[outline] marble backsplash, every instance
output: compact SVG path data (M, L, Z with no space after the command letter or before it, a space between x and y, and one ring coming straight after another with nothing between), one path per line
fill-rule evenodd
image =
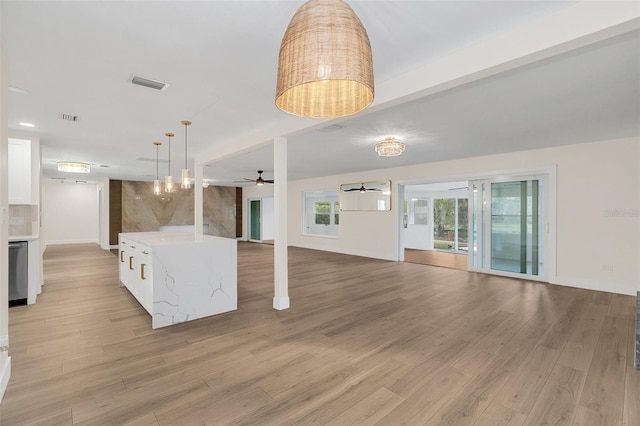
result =
M640 370L640 292L639 290L636 300L636 370Z
M38 217L39 205L9 205L9 217L8 236L24 236L36 234L38 233Z
M152 182L122 181L122 232L137 232L158 231L161 226L194 225L194 197L193 188L187 190L179 188L176 192L157 196L152 193ZM203 190L204 224L208 224L208 233L212 235L231 238L235 238L236 219L235 214L235 197L236 191L234 187L224 187L210 186Z

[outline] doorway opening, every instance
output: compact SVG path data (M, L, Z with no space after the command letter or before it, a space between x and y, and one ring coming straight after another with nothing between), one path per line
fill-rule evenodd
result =
M262 197L264 198L253 199L249 199L249 241L272 244L274 239L274 197Z
M448 182L426 184L406 185L405 190L403 218L404 246L404 261L412 263L416 263L467 270L468 266L468 207L469 185L468 181L454 181Z

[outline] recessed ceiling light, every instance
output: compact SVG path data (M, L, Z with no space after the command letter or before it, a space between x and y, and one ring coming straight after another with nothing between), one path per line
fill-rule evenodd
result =
M26 127L30 127L31 128L35 127L35 125L31 123L25 122L20 122L19 124L22 126Z
M25 94L28 92L25 90L17 87L9 86L8 89L11 92L21 94Z

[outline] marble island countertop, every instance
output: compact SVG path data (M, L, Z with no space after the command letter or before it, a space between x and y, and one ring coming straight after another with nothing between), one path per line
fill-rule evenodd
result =
M38 239L40 235L36 234L34 235L11 235L7 238L9 242L28 241L34 241Z
M206 235L196 234L187 232L165 231L155 231L153 232L141 232L125 233L121 234L124 239L128 238L134 241L151 246L169 245L173 244L192 243L207 242L219 240L229 240L228 238Z
M157 328L231 311L237 309L237 240L185 232L160 231L160 232L119 233L119 246L120 284L126 287L152 317L152 328Z

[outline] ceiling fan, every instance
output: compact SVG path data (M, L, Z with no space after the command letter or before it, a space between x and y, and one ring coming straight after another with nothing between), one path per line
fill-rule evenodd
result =
M366 188L364 187L364 183L362 183L360 188L355 188L355 187L350 189L346 189L342 192L358 191L361 193L363 193L369 191L381 191L381 189L375 188Z
M258 178L254 180L254 179L245 178L244 177L242 181L233 181L236 183L255 182L256 186L261 186L267 183L273 184L274 180L263 179L262 176L263 170L258 170Z

